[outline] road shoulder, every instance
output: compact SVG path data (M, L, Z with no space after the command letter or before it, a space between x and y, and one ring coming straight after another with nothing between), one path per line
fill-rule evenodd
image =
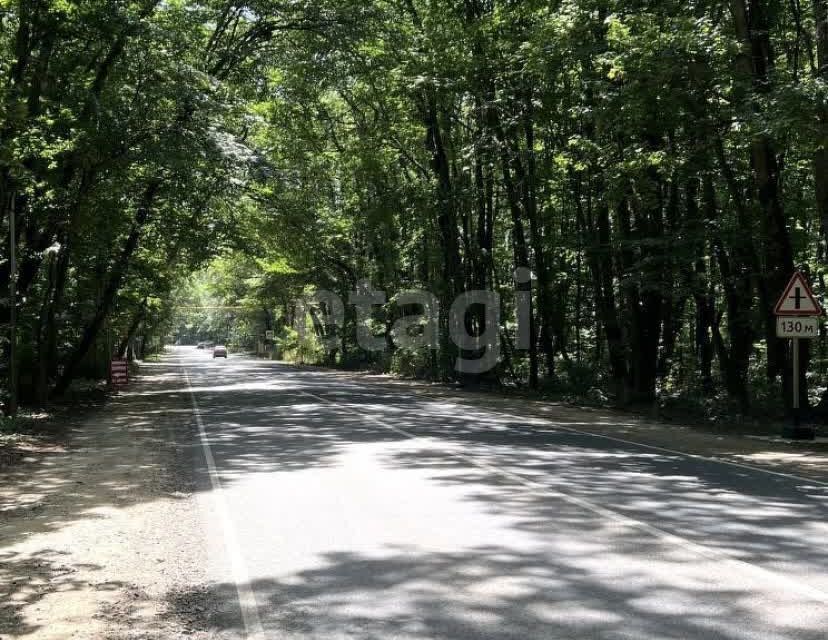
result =
M202 508L193 470L197 464L189 402L176 368L163 364L142 366L141 375L127 389L81 422L71 433L65 448L40 453L0 473L0 634L0 638L62 639L73 637L104 639L142 638L146 640L176 637L213 638L206 621L209 605L197 596L208 593Z

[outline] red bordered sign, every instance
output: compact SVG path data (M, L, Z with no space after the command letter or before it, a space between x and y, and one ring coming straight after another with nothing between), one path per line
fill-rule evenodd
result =
M796 271L784 291L775 308L775 315L780 316L823 316L823 309L815 297L805 277L801 272Z
M124 386L128 384L128 362L123 359L112 359L110 363L110 383L115 386Z

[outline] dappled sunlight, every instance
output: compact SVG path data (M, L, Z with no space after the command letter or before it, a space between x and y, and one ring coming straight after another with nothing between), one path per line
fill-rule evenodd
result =
M455 403L331 377L327 374L236 358L214 365L201 354L184 352L154 364L95 417L101 428L78 429L73 435L71 456L43 455L36 463L4 473L0 519L10 619L36 600L38 577L27 578L8 546L49 533L151 502L177 501L210 489L202 446L209 446L241 539L274 548L274 556L246 558L264 628L280 637L387 639L576 637L615 638L752 638L760 628L764 638L821 638L826 622L828 547L825 486L559 428L554 419L520 419ZM197 629L242 636L242 621L234 614L235 584L202 585L168 594L167 602L153 603L171 617L191 615L184 603L223 602ZM56 575L56 589L77 589L58 567L43 566ZM358 514L380 513L382 527L363 527ZM191 394L204 422L204 443L199 441ZM49 507L58 494L65 503L59 511ZM264 504L275 511L262 518Z
M37 606L48 593L59 592L64 597L71 597L71 593L89 588L89 583L74 576L78 568L68 563L67 553L44 547L39 551L36 558L13 552L0 551L0 634L13 633L21 637L34 632L38 629L24 618L23 612L24 608ZM119 588L121 584L95 584L94 589L106 589ZM96 570L101 568L95 564L85 568Z
M633 1L603 0L0 0L0 302L0 640L480 640L828 640L828 8L828 0Z
M308 486L349 486L349 471L368 464L355 451L361 450L382 467L389 484L399 468L416 471L418 492L430 486L457 487L456 508L465 503L481 508L504 527L487 545L500 538L520 547L519 538L527 534L556 558L583 555L576 566L583 574L595 573L592 584L574 599L584 607L583 628L601 637L586 621L604 620L609 637L620 632L611 622L641 615L649 619L656 602L661 602L666 618L684 614L685 622L667 621L662 628L643 628L629 637L750 637L738 618L761 616L763 599L776 598L775 572L753 580L742 597L746 603L722 604L742 588L740 571L725 568L729 558L798 577L805 589L828 589L826 578L812 568L828 565L823 504L793 480L647 448L555 429L554 421L522 421L444 401L432 401L350 382L328 389L327 376L315 372L285 370L269 365L267 374L289 378L295 387L275 397L199 398L215 454L233 497L237 482L242 496L251 472L270 474L298 473L296 480L279 482L288 495L295 491L306 503ZM691 551L680 549L673 566L660 567L656 560L678 552L644 531L586 515L582 509L555 499L557 493L574 496L686 540ZM567 623L580 618L561 613L577 608L569 599L556 614L552 590L540 587L539 603L527 603L539 624ZM629 585L631 605L624 614L606 606L607 581ZM819 629L816 602L812 620L803 622L797 615L767 621L768 625L803 629ZM245 426L231 438L214 438L228 426L238 402L245 407ZM607 566L635 564L642 579L605 575ZM336 606L328 600L308 617L314 621ZM693 544L722 555L715 560L702 560ZM641 595L653 592L653 574L664 576L657 597ZM304 390L335 404L307 401ZM428 522L451 526L452 519L438 516ZM528 491L511 474L535 484ZM429 540L428 533L416 532L411 539ZM315 524L306 521L296 526L313 531ZM691 576L676 589L677 575ZM555 579L569 585L567 574L557 574ZM532 635L531 625L513 637ZM495 604L482 605L491 619ZM326 468L334 480L319 475ZM582 605L594 597L599 605ZM695 610L696 623L685 615ZM732 590L721 588L732 579ZM471 546L477 536L467 534ZM335 546L320 553L335 553ZM457 521L474 521L469 515Z
M429 401L349 381L329 389L326 373L281 369L267 362L260 374L290 381L276 397L242 391L199 398L216 458L221 461L222 477L232 480L250 472L283 472L340 465L343 453L353 444L398 443L407 436L378 424L375 420L415 437L418 447L385 447L386 468L432 469L436 474L429 479L443 484L514 485L514 480L497 475L500 468L543 486L533 490L534 499L523 499L514 505L512 497L485 497L492 511L517 515L530 530L539 530L557 517L542 488L593 501L630 518L639 519L744 560L810 574L809 567L828 566L826 536L813 537L823 529L825 503L794 480L707 461L555 429L554 421L516 423L504 416L443 401ZM245 422L243 428L233 427L231 418L239 406L244 406ZM335 403L309 402L303 390ZM826 576L809 576L827 589ZM245 384L260 384L259 380L250 377ZM455 469L460 473L445 475L446 469Z
M372 640L438 638L492 638L518 640L529 638L724 638L735 640L754 638L754 624L767 625L763 638L783 640L796 631L802 638L821 638L821 611L815 606L803 612L795 598L774 602L774 610L767 610L767 602L735 578L727 579L711 562L697 562L691 569L686 556L659 556L656 548L648 549L647 559L635 562L606 544L580 545L569 540L554 551L519 551L500 545L475 547L461 553L424 552L412 547L387 547L383 556L353 552L332 552L317 556L310 566L279 578L254 579L250 584L256 594L264 629L278 637L310 637L321 640L348 637ZM236 585L219 584L209 587L212 599L232 599Z
M142 365L140 377L130 383L130 391L118 394L89 419L96 423L72 429L69 455L57 453L38 456L32 463L11 468L0 475L0 540L5 545L19 541L23 538L56 530L83 519L102 518L108 509L122 509L138 502L167 498L178 499L183 495L176 468L193 469L203 463L198 449L193 447L193 422L189 396L166 391L168 385L181 383L180 370L167 364L153 363ZM162 400L144 398L143 391L158 392ZM51 508L53 501L62 503L59 511ZM153 372L144 375L144 367L149 367Z

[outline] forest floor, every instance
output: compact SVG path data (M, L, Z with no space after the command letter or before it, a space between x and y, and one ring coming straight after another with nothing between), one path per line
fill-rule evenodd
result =
M33 456L65 452L69 436L73 428L83 424L84 420L102 408L108 397L106 384L92 381L83 381L73 387L67 399L63 402L45 409L34 409L22 408L15 418L4 417L0 416L0 472L5 468L34 460Z

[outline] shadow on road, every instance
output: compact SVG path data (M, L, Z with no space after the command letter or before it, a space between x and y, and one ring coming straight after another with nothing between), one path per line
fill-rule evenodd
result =
M489 545L454 554L427 553L411 548L389 548L383 558L345 552L325 554L316 567L280 580L258 580L253 583L265 625L290 637L383 639L439 638L749 638L747 621L765 610L764 624L784 637L823 638L825 618L815 609L787 609L787 601L768 607L756 600L770 595L723 581L718 559L702 559L633 528L617 525L553 496L560 493L582 499L759 566L807 578L813 586L827 589L826 487L608 441L507 419L489 412L332 378L324 372L298 371L232 358L226 363L203 362L191 388L204 416L209 442L226 487L252 474L281 473L335 467L343 454L359 445L407 442L382 454L388 467L420 470L437 486L476 487L464 498L489 513L508 517L513 531L543 541L536 552ZM39 567L5 552L6 546L84 519L99 518L102 507L125 508L142 501L177 500L210 487L181 365L169 359L144 368L140 380L73 436L70 455L46 455L34 464L4 473L0 521L0 581L4 586L2 612L6 629L20 623L19 610L36 602L43 583L51 590L73 589L72 573L44 547ZM240 631L238 617L226 609L236 598L235 585L220 584L169 593L164 606L168 616L188 617L188 626L205 632ZM532 490L492 469L502 469L533 482ZM679 572L685 579L680 587L668 579ZM387 425L415 436L413 441Z
M275 638L291 638L383 640L390 638L463 640L470 639L525 640L529 638L676 639L696 638L742 640L755 637L756 625L776 628L777 632L764 638L824 638L818 615L803 617L779 604L766 612L764 620L757 620L755 595L746 590L718 588L700 571L693 581L678 587L641 588L652 584L651 567L643 565L620 572L609 569L601 553L624 553L622 549L586 543L565 548L557 558L541 553L515 553L504 547L475 548L464 554L426 554L407 549L389 550L389 557L377 558L351 553L332 553L320 559L318 568L298 573L286 581L258 580L250 585L256 593L263 629ZM213 602L225 602L235 599L236 585L220 584L209 587L209 596L197 593ZM217 632L242 633L239 623L227 626L212 618L202 627ZM629 540L640 554L641 540ZM177 592L171 599L173 603L183 596Z

